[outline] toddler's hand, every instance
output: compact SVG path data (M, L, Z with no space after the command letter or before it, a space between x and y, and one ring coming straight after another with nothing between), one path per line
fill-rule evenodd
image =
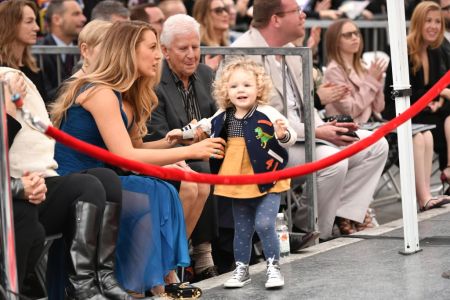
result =
M277 139L284 139L286 135L287 130L287 126L284 120L281 119L277 119L279 120L276 120L274 126Z
M168 143L173 146L181 141L183 136L181 129L173 129L167 133L165 138Z

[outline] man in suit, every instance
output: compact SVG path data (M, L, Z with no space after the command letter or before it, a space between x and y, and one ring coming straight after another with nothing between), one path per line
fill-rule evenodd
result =
M362 223L376 187L387 157L388 147L387 140L383 139L372 146L345 160L317 172L318 225L321 239L327 239L332 237L332 230L335 217L339 217ZM305 16L295 0L254 0L254 6L252 27L232 44L233 47L293 47L292 41L304 35ZM301 111L303 106L302 97L302 68L300 58L287 55L286 60L287 81L286 88L287 117L300 138L304 137L304 124L302 120ZM316 156L318 160L340 151L340 147L347 146L359 139L344 134L349 131L357 129L357 125L353 123L324 123L315 111L314 117L315 137L324 140L328 144L319 144L316 148ZM263 63L261 56L252 58L262 63L272 80L275 90L272 94L271 105L283 112L283 81L281 61L278 57L268 56ZM294 223L299 231L307 232L308 202L303 196L301 202L294 219ZM299 143L289 149L289 166L303 164L305 160L304 145ZM367 131L357 130L356 132L361 139L371 134Z
M39 44L57 46L73 46L76 40L86 21L86 18L83 14L79 3L75 0L52 0L48 7L45 18L49 28L49 32ZM59 55L43 55L43 71L46 83L46 88L48 92L48 98L53 102L58 87L61 82L71 76L74 63L74 56L70 54L63 54ZM60 69L58 73L57 60L60 64Z
M158 106L152 114L148 127L149 134L145 140L157 140L163 138L168 131L185 126L193 120L198 120L212 116L217 109L211 93L213 73L209 67L200 63L200 41L199 24L192 17L179 14L166 19L161 36L161 45L164 56L162 75L161 81L156 90L158 98ZM197 214L198 222L191 236L193 251L194 268L197 281L218 275L211 253L211 242L217 235L217 210L214 198L210 195L202 211L197 208ZM209 173L209 163L202 161L190 161L189 165L193 170L203 173ZM187 207L186 211L192 209Z

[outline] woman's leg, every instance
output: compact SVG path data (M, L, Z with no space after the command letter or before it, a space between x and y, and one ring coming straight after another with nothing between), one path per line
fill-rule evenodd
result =
M15 243L16 258L19 289L23 294L23 281L25 277L29 272L33 272L34 268L36 265L39 257L42 253L45 239L45 231L43 227L39 222L38 217L38 210L36 205L21 199L14 199L13 204L14 223Z
M432 163L432 156L428 162L426 147L426 139L423 133L419 133L413 136L413 150L414 160L415 176L416 194L420 207L423 207L427 201L431 198L430 187L430 173L427 173L430 169L428 165Z
M97 276L99 283L100 289L103 295L112 300L119 300L132 299L120 286L115 277L114 271L115 271L116 246L119 229L122 200L122 185L119 178L115 172L109 169L103 168L95 168L87 170L81 173L89 174L97 178L102 185L106 196L106 203L101 222L98 239L97 256Z
M105 191L100 181L94 176L87 174L72 174L66 176L47 178L46 183L48 190L46 200L40 208L40 219L48 234L63 232L68 248L68 259L69 285L66 293L73 299L106 299L100 293L97 283L96 273L98 236L101 217L103 213L106 196Z

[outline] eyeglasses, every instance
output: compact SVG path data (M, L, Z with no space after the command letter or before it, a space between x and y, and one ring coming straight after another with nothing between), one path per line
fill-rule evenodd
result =
M446 11L450 12L450 5L446 6L441 8L442 11Z
M274 13L276 15L282 17L288 14L292 13L296 13L301 14L302 12L302 8L299 6L296 7L298 8L286 11L282 11Z
M346 39L350 39L354 36L358 38L361 36L361 35L360 31L356 30L356 31L347 32L345 33L341 33L341 36L345 38Z
M229 12L229 7L225 6L221 6L219 7L218 7L211 9L211 11L218 15L223 14L225 11L228 15L230 11Z

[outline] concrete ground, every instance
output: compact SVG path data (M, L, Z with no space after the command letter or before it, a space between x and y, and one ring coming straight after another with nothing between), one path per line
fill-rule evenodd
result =
M265 275L265 262L250 267L252 283L240 289L223 289L222 284L231 274L226 274L194 284L203 290L203 299L320 299L450 299L450 280L441 277L442 273L450 269L450 206L419 213L420 252L409 255L398 254L404 250L402 219L384 224L379 227L359 233L360 238L352 237L338 238L306 249L282 260L282 272L285 278L285 287L279 290L268 290L264 289Z
M260 263L250 267L252 283L240 289L226 289L222 287L224 281L229 278L230 273L194 284L203 290L203 299L317 299L450 299L450 280L442 278L441 274L450 269L450 205L418 214L419 238L420 252L408 255L399 254L405 249L403 237L403 227L401 201L397 199L377 201L394 193L392 184L381 187L373 204L380 226L351 236L338 238L306 249L281 260L282 272L285 278L285 286L278 290L268 290L264 288L265 278L265 263ZM441 192L437 172L433 177L433 191L437 193ZM398 174L394 177L398 180Z

